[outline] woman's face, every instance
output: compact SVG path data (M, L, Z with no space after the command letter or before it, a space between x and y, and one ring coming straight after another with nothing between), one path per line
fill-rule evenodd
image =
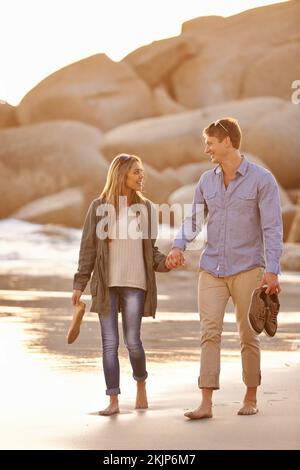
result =
M127 174L126 183L126 187L129 189L136 191L142 191L143 187L144 177L144 171L142 165L138 162L134 162L133 166L131 168Z

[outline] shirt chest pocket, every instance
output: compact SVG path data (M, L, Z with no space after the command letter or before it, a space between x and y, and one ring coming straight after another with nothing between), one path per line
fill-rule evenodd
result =
M235 200L235 204L238 208L246 210L256 209L257 205L257 197L256 193L252 192L239 192L236 196Z
M214 209L216 207L217 193L216 189L212 189L214 190L207 191L204 195L204 199L208 209L210 211Z

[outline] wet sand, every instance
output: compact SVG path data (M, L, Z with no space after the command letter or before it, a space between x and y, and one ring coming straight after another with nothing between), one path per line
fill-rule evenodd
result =
M281 449L300 449L300 308L300 275L285 273L282 277L282 287L280 323L277 335L272 339L261 335L263 383L259 391L259 412L257 416L246 417L236 416L244 391L241 376L239 344L232 307L229 303L225 318L222 348L221 390L215 393L214 419L192 422L184 419L183 412L198 405L200 395L197 385L199 362L199 324L196 299L197 273L179 272L157 275L159 297L157 318L143 320L143 341L147 356L149 409L145 411L134 411L135 390L126 349L120 346L121 377L121 414L110 418L98 416L98 411L106 405L105 386L102 372L100 331L97 315L89 312L90 299L87 294L88 312L85 316L80 336L73 345L67 345L65 337L72 314L70 295L72 283L71 278L57 276L1 275L0 344L1 384L1 449L8 449Z

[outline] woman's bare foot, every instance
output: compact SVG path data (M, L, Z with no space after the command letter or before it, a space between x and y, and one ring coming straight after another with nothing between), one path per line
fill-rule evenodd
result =
M252 415L258 413L257 402L255 401L249 401L245 400L243 405L240 409L237 414L240 415Z
M140 382L137 382L137 389L136 400L135 409L147 409L148 407L147 395L146 390L146 382L144 381Z
M198 408L192 411L188 411L183 415L190 419L202 419L211 418L213 417L212 410L212 404L210 403L202 403Z
M118 397L116 396L111 396L110 399L110 403L108 407L103 410L99 411L99 415L106 416L110 416L116 414L120 412L119 408Z

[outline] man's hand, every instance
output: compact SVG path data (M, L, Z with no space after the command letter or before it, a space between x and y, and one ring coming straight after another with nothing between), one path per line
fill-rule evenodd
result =
M269 294L277 293L278 295L281 291L281 288L279 284L278 277L278 275L270 272L266 272L263 277L261 283L259 287L264 287L262 286L267 285L266 293Z
M166 260L166 267L169 269L173 269L178 267L179 266L183 266L185 263L185 259L183 253L183 251L178 248L173 248L169 253Z
M82 291L77 289L74 289L73 292L72 299L72 303L74 306L79 304L80 298L82 294Z

